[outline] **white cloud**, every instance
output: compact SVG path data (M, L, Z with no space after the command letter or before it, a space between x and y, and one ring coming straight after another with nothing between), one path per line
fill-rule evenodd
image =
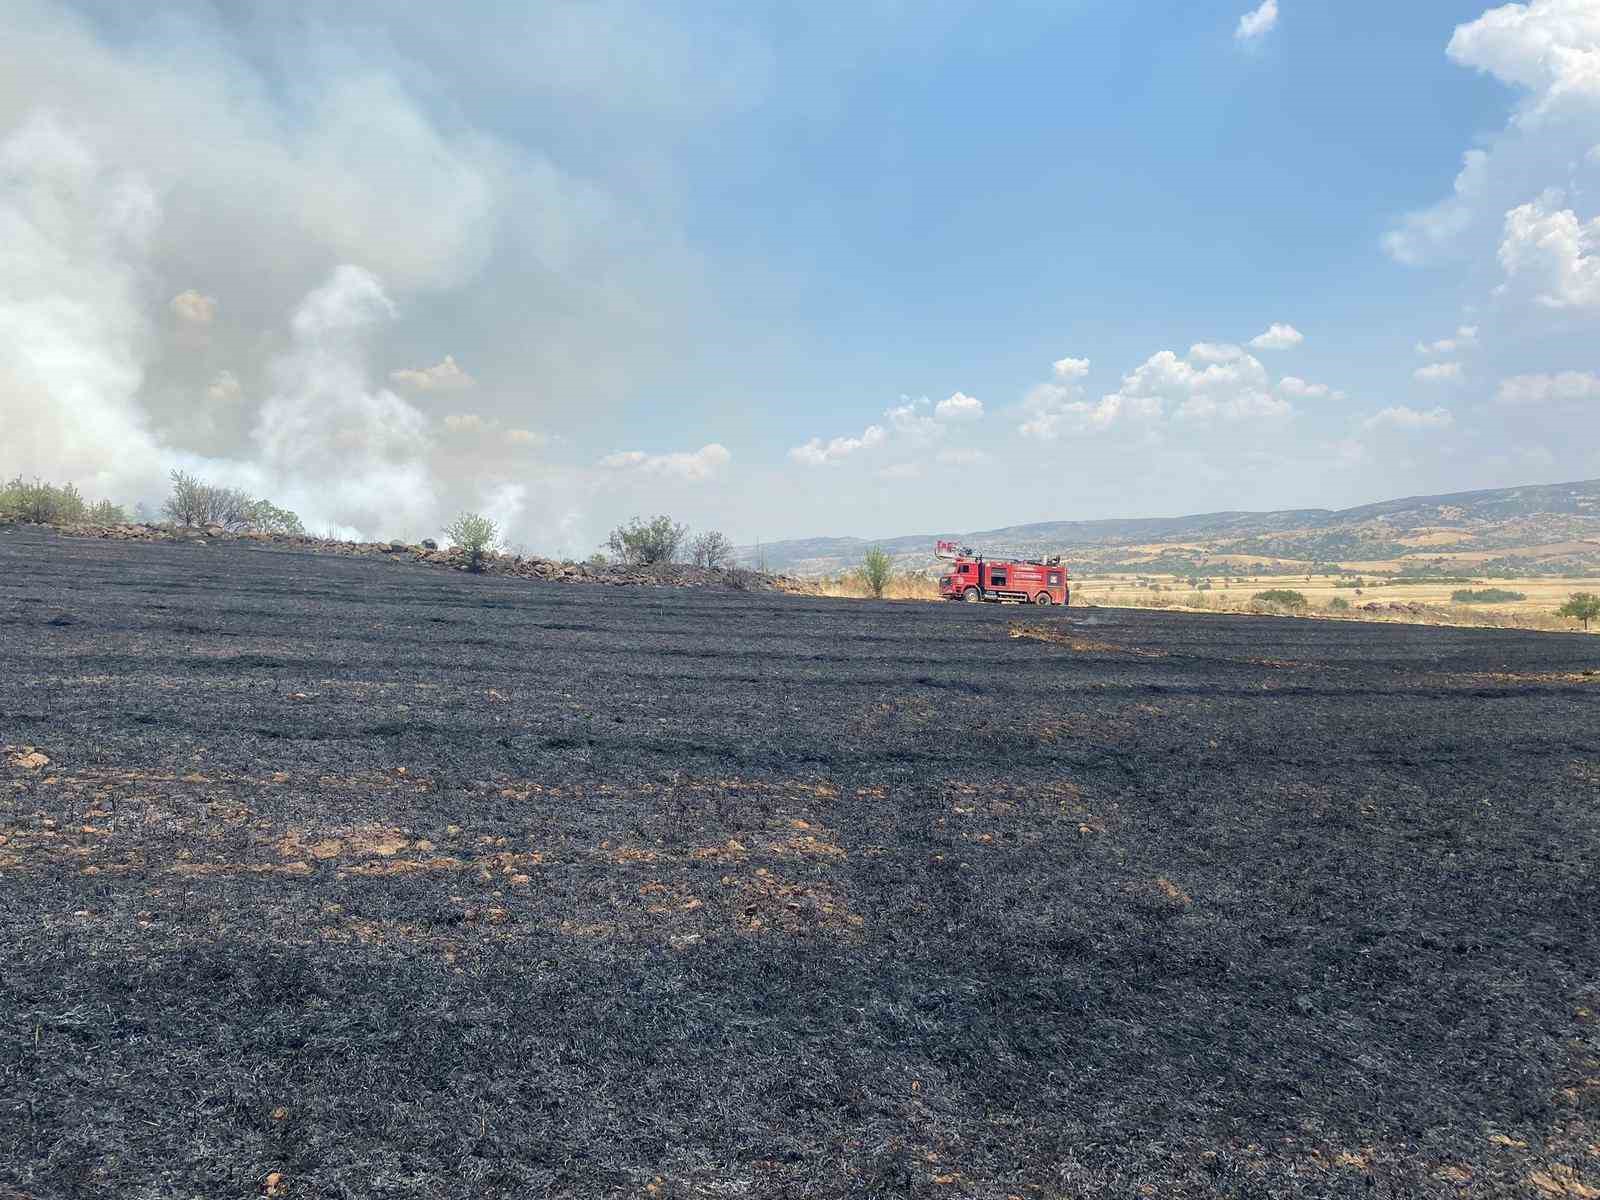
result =
M543 433L519 428L506 430L505 439L509 444L536 448L548 445L550 441L549 436Z
M1498 256L1510 289L1531 294L1537 304L1550 308L1600 308L1600 217L1583 223L1571 208L1555 209L1558 197L1551 194L1507 212ZM1600 51L1596 54L1596 70L1600 73Z
M217 308L216 298L202 294L192 288L179 293L170 300L169 307L180 320L196 325L207 325L213 321Z
M1241 16L1235 30L1235 39L1243 43L1253 42L1263 37L1276 26L1279 16L1277 0L1263 0L1259 7Z
M1446 50L1453 61L1488 72L1506 83L1528 89L1532 94L1517 119L1529 124L1573 107L1586 112L1588 105L1600 100L1600 9L1590 0L1532 0L1528 3L1509 3L1489 10L1475 21L1457 27Z
M1433 383L1457 380L1462 376L1462 365L1457 362L1443 362L1426 365L1418 368L1412 374L1418 382Z
M981 400L958 391L949 397L939 402L935 409L935 417L942 421L968 421L980 419L984 414L984 406Z
M1236 344L1200 342L1193 345L1184 359L1169 351L1160 351L1123 378L1118 389L1094 401L1087 400L1077 382L1057 379L1034 386L1022 401L1025 419L1018 429L1024 437L1047 441L1070 435L1103 432L1125 422L1162 420L1243 422L1281 419L1293 411L1288 401L1274 394L1270 378L1262 363Z
M1524 92L1507 126L1483 147L1467 151L1452 194L1431 207L1408 215L1383 240L1384 247L1395 260L1411 265L1430 261L1490 237L1503 214L1541 187L1566 181L1592 145L1600 111L1600 7L1591 0L1533 0L1499 5L1455 29L1445 52L1458 65L1484 72Z
M1383 248L1395 260L1406 265L1418 265L1428 262L1469 228L1480 199L1486 190L1490 161L1488 153L1480 149L1469 149L1463 155L1463 165L1454 182L1452 196L1427 209L1407 214L1402 220L1401 228L1386 233L1382 239Z
M1395 406L1384 409L1362 421L1362 430L1373 432L1387 428L1411 431L1450 428L1454 423L1454 417L1450 411L1442 407L1426 410L1419 410L1404 406Z
M474 413L457 413L446 415L443 419L444 427L451 432L465 434L486 432L495 428L496 422Z
M1415 348L1419 355L1435 356L1452 354L1475 347L1477 343L1478 327L1461 325L1453 337L1443 338L1430 343L1418 341Z
M1290 324L1273 323L1268 329L1251 340L1249 344L1254 349L1272 350L1287 349L1300 345L1304 340L1304 335Z
M915 400L902 396L902 404L886 410L884 417L894 432L919 439L937 438L945 431L931 414L931 403L925 396Z
M1052 363L1054 376L1060 380L1069 380L1078 379L1086 376L1092 364L1088 358L1065 357Z
M901 396L902 403L885 410L882 424L875 423L867 427L859 437L840 436L827 441L815 438L790 450L789 457L795 461L810 466L834 465L853 454L881 446L891 440L907 439L914 443L924 443L943 438L951 424L979 420L985 413L983 402L959 391L934 406L927 397L913 398Z
M875 424L867 427L859 437L836 437L825 443L819 438L813 438L803 445L790 449L790 457L797 462L811 466L836 465L850 455L882 445L887 438L887 431L881 426Z
M1279 380L1278 388L1284 395L1297 399L1324 399L1341 400L1345 398L1345 393L1334 389L1324 384L1311 383L1297 376L1285 376Z
M1589 401L1600 401L1600 375L1585 372L1568 371L1555 374L1533 374L1510 377L1502 381L1496 398L1500 404L1513 406L1528 406Z
M390 372L390 379L394 382L423 391L447 391L466 390L472 388L476 382L472 376L460 368L451 354L446 356L440 363L424 368L395 370Z
M652 455L639 451L625 451L613 453L602 458L599 465L604 468L617 471L634 471L689 482L702 482L715 476L731 459L731 453L719 443L710 443L693 452L676 452Z

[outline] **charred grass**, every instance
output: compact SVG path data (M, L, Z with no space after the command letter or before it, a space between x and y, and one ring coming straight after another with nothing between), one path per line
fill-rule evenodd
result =
M24 1196L1514 1196L1591 1198L1600 1186L1600 743L1593 639L1098 609L1012 624L1005 610L549 587L216 548L75 544L7 534L0 545L0 1188Z

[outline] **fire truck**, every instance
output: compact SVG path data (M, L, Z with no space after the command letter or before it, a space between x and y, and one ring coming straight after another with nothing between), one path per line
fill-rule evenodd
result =
M960 547L955 541L939 541L936 545L936 556L951 563L949 572L940 576L940 594L945 599L975 603L983 601L1067 605L1070 600L1070 586L1067 568L1062 563L1059 555L1041 559L1015 559L990 557L969 547Z

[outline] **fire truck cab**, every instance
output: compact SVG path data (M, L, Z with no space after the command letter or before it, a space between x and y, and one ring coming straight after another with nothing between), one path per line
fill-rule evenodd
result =
M937 543L936 556L950 562L949 572L940 576L940 594L945 599L976 603L981 601L1068 605L1070 601L1069 571L1058 556L1034 560L991 558L952 542Z

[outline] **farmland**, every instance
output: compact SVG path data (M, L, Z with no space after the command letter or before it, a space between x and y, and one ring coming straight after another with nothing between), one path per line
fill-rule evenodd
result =
M551 584L229 545L126 544L10 531L0 544L0 1196L832 1196L1594 1196L1600 1171L1600 638L1116 609L1038 612L986 606L850 603L810 596Z

